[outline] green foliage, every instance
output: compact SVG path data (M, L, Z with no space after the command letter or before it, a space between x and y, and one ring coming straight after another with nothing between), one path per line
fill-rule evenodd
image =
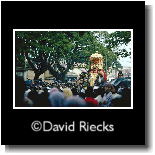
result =
M131 54L131 51L127 51L126 49L119 49L120 45L126 45L130 42L131 38L130 32L126 31L117 31L110 34L106 31L102 32L96 31L97 32L87 31L32 31L16 31L15 36L16 42L15 46L16 54L16 61L21 65L25 66L25 57L30 60L28 62L31 67L35 69L35 61L41 52L43 59L41 60L46 60L48 66L53 68L53 71L61 72L61 74L65 74L68 70L73 68L75 63L85 63L88 68L90 61L89 63L89 58L91 54L95 53L97 51L102 54L104 58L107 57L107 65L109 68L114 63L118 64L117 60L119 55L125 57ZM62 69L60 68L65 65L68 67ZM104 63L106 63L106 60L104 59Z
M129 50L128 52L125 47L126 47L131 40L131 32L129 31L117 31L115 32L114 32L110 34L109 35L105 40L106 47L109 49L112 49L115 53L117 56L126 57L131 55L131 51ZM124 47L125 48L121 48L120 46Z

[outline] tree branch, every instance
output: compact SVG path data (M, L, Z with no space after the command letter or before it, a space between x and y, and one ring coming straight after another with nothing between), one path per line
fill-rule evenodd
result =
M28 62L32 69L33 70L35 71L33 72L37 72L37 69L29 57L27 52L25 52L25 56Z

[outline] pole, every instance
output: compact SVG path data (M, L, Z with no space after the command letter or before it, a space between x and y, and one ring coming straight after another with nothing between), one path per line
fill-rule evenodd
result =
M106 76L107 74L107 54L106 56Z

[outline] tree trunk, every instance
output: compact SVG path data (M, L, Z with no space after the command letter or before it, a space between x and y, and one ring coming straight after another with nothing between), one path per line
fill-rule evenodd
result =
M34 80L38 80L40 75L42 74L38 73L35 72L35 75Z
M60 80L63 82L65 82L65 78L66 74L65 73L61 73L59 81Z

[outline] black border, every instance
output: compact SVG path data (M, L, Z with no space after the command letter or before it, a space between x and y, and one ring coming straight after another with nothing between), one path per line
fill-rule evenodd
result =
M4 58L2 64L2 102L2 115L2 134L1 145L47 145L51 144L56 145L145 145L145 1L139 2L7 2L2 1L2 6L2 50L2 58ZM12 77L13 73L11 72L12 68L12 58L13 44L12 40L13 36L13 29L27 28L35 29L56 28L58 29L63 28L70 28L68 29L76 28L109 29L113 28L117 29L133 29L134 51L133 57L134 65L133 89L134 105L133 109L124 109L116 110L104 109L99 111L94 109L95 110L46 110L29 110L13 109L12 104L13 94L12 92L13 88L11 87L13 83ZM115 132L110 134L92 133L82 133L76 132L73 134L65 133L49 134L32 132L30 125L33 120L48 120L56 122L69 121L75 120L76 121L83 120L95 123L105 120L108 123L113 123L115 126Z

